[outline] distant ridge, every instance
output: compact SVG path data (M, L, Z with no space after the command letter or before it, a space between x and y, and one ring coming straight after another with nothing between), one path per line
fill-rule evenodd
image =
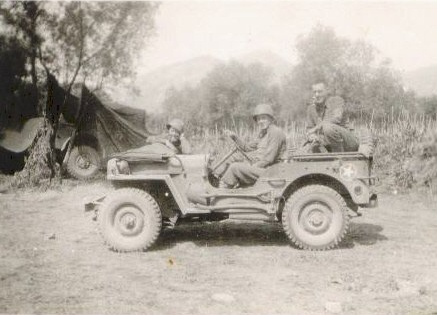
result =
M403 74L403 79L405 87L414 91L420 96L424 96L437 95L437 65L432 65L434 66L430 66L417 69L418 70L409 71Z
M253 63L260 63L271 68L273 70L274 80L278 82L281 80L284 75L288 74L291 70L291 64L278 55L268 50L259 50L250 53L239 56L236 60L246 65Z
M145 109L147 111L161 111L160 107L165 98L165 94L168 89L172 87L179 88L186 86L195 86L216 66L224 61L211 56L201 56L186 61L164 66L138 77L136 81L137 86L141 92L141 96L130 95L123 103L129 104L132 106ZM233 59L246 65L257 62L269 67L273 69L273 81L278 82L291 68L292 65L279 56L269 51L265 50L251 53L239 56Z

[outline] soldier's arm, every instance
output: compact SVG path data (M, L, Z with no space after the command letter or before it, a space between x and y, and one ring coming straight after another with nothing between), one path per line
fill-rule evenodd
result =
M313 111L313 106L310 105L309 107L308 105L306 118L307 126L307 130L309 130L315 127L316 125L316 120L314 118L315 113Z
M320 119L317 115L313 106L310 105L307 110L307 136L317 133L320 129L321 127L321 123Z
M188 140L182 135L180 139L181 141L181 148L182 154L191 154L192 152L192 147Z
M327 122L337 124L341 124L343 118L344 112L344 99L338 96L334 96L336 97L331 97L327 106L327 112L324 119L324 122Z
M259 139L256 139L252 141L246 144L245 143L244 151L248 152L249 151L253 151L257 149L259 141Z
M309 106L307 110L307 138L311 140L312 135L316 134L320 129L322 125L320 119L317 115L314 109L314 106Z
M237 145L239 147L244 151L246 152L255 150L257 147L257 142L255 142L247 143L242 140L233 132L229 130L225 130L224 133L226 135L230 137Z
M274 163L281 156L279 156L282 152L282 147L285 146L285 134L279 129L269 134L268 144L264 152L259 161L255 162L254 165L258 167L264 168Z
M152 144L157 143L166 144L166 140L165 135L164 135L160 134L162 135L150 136L146 139L146 144Z
M179 154L181 153L179 149L173 144L168 140L166 140L164 144L174 152L172 153Z

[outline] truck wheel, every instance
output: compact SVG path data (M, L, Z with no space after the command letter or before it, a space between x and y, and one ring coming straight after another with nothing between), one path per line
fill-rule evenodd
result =
M69 158L67 162L67 170L69 174L73 177L77 179L89 179L95 176L98 172L100 168L100 158L98 152L93 148L89 146L83 145L85 146L76 146L71 150Z
M106 243L115 251L125 252L146 250L154 244L158 237L161 230L162 220L161 212L157 203L149 194L139 189L131 188L124 188L115 191L105 199L99 208L99 226Z
M282 215L282 219L283 229L293 244L300 248L314 250L324 250L332 248L342 240L349 226L349 218L346 204L342 196L332 189L328 187L319 185L310 185L299 189L287 199Z

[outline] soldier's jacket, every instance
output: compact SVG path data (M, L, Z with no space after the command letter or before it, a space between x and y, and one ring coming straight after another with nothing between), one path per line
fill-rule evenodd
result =
M253 160L253 165L259 167L264 168L279 161L283 157L286 150L286 138L285 134L278 126L271 124L266 130L262 130L255 141L246 144L240 140L238 140L239 144L245 152L250 152L250 156Z
M338 96L331 96L326 99L323 107L319 108L314 104L309 105L307 112L307 128L311 128L322 122L326 122L335 124L343 127L349 129L348 121L344 112L344 107L345 103L342 97Z
M192 151L191 146L188 140L183 136L181 136L179 141L170 141L171 136L167 133L163 133L163 134L155 136L149 136L146 143L151 144L156 143L160 143L166 145L167 145L167 141L171 143L171 147L169 146L170 150L171 148L175 154L191 154Z

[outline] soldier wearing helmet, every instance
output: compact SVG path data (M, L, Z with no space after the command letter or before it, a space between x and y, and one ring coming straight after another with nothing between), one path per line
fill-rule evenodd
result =
M259 129L259 133L256 139L252 142L247 144L237 137L235 133L228 131L224 132L232 138L243 151L247 152L252 162L237 162L230 164L221 179L221 187L232 188L241 185L250 185L254 184L265 168L279 161L285 152L286 148L286 138L284 133L279 127L274 124L275 120L272 108L269 104L258 104L253 113L253 117Z
M172 150L175 154L191 154L191 146L187 139L185 138L183 133L184 129L184 122L180 119L176 118L171 120L166 124L167 132L161 135L157 136L152 136L147 139L147 143L151 144L154 143L160 143L165 145Z

